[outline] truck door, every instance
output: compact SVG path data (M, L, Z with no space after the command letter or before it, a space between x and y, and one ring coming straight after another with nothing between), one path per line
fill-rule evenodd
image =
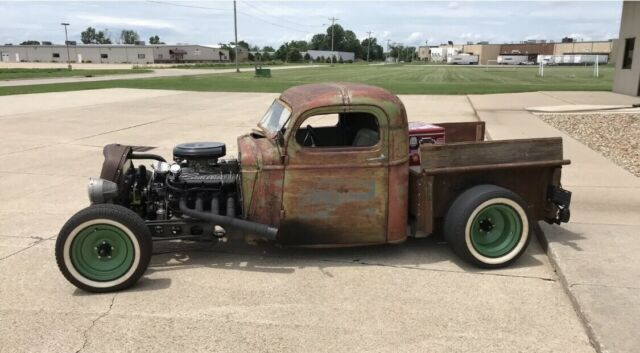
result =
M298 245L337 245L382 243L386 241L388 196L388 119L384 112L371 106L355 106L346 111L344 107L330 107L309 111L290 125L285 144L287 159L285 170L283 193L283 216L280 224L279 239L283 244Z

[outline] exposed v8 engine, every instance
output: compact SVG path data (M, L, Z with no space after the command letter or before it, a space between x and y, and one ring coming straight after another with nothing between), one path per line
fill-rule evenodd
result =
M216 223L223 224L240 212L239 165L236 159L221 159L226 153L225 144L213 142L198 142L177 145L173 150L173 163L168 163L162 157L152 154L135 152L133 147L114 144L104 147L105 159L100 179L91 179L89 185L89 198L93 204L110 202L122 205L138 213L149 225L157 236L182 236L199 235L208 232L195 224L204 221L211 223L212 219L203 219L203 216L221 216ZM135 159L142 160L154 160L149 169L143 163L133 164Z

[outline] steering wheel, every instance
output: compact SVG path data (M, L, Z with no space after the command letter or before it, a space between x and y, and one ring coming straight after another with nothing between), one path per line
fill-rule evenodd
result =
M311 125L307 125L306 129L306 133L303 141L303 145L306 146L316 147L320 142L317 133L313 129ZM307 141L310 141L310 144L307 144Z

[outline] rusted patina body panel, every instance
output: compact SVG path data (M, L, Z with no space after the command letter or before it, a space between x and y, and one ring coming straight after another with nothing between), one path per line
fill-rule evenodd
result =
M246 219L278 227L280 220L280 214L284 167L280 161L280 156L275 145L274 140L262 137L252 136L251 133L238 137L238 155L241 165L242 181L243 215Z
M562 143L560 138L502 141L484 141L485 126L483 122L444 123L447 142L441 145L425 144L420 146L421 166L409 167L409 138L406 112L403 104L396 96L380 88L355 84L314 84L291 88L280 96L279 101L291 110L290 119L284 124L283 134L269 133L251 133L238 138L239 157L241 166L243 215L246 219L279 228L276 241L286 245L305 246L349 246L401 242L406 239L408 222L412 224L411 233L415 236L427 236L437 229L454 199L464 191L478 184L493 184L512 190L524 199L530 216L536 220L555 217L559 208L547 196L549 186L559 186L561 166L568 163L562 156ZM352 120L366 115L378 124L377 144L361 146L342 145L338 147L306 145L295 138L298 130L304 128L306 119L329 114L344 116L347 112Z
M275 144L276 140L248 134L237 139L242 170L242 187L245 218L279 227L278 241L290 245L321 246L360 245L402 241L406 238L408 191L408 141L406 112L402 103L395 95L376 87L353 84L314 84L295 87L284 92L279 99L292 110L280 148ZM374 115L378 119L380 136L377 145L369 147L306 148L295 142L295 133L308 116L342 112L366 112Z

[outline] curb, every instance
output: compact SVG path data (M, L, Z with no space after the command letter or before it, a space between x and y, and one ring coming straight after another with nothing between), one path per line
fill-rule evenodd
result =
M580 320L586 332L591 344L597 353L606 353L598 339L593 327L591 326L576 297L571 290L570 285L564 273L556 260L557 256L550 244L539 224L537 222L533 228L533 229L541 246L547 255L554 270L557 274L564 291L571 301L573 308Z

